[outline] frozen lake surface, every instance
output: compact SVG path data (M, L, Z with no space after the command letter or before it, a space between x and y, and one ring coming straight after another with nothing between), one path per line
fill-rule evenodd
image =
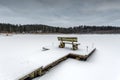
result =
M60 34L56 35L50 34L49 35L45 34L42 35L28 34L23 35L21 34L6 36L2 34L0 36L0 80L16 80L39 67L44 66L61 57L69 53L75 53L84 55L87 54L86 46L89 46L89 51L92 47L96 47L97 49L96 51L86 62L69 59L53 68L52 70L43 76L39 78L34 79L36 80L72 80L76 79L91 80L120 80L120 68L119 70L120 64L120 35L94 35L88 35L68 34L70 35ZM78 42L82 43L81 44L79 47L79 50L75 51L72 51L71 49L71 45L68 44L64 49L60 49L58 48L59 42L57 39L58 36L65 36L78 37ZM46 47L50 49L51 50L46 51L42 51L42 47Z

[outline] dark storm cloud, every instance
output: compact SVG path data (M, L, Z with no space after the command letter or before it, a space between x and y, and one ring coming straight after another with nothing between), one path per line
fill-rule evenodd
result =
M41 24L45 24L59 26L71 26L83 24L90 25L120 25L119 20L120 22L120 8L119 3L120 5L120 0L0 0L0 22L14 23L17 24L35 24L33 23Z

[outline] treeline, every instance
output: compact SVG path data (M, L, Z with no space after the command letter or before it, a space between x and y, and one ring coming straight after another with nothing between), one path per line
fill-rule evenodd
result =
M110 26L89 26L83 25L72 27L66 28L60 27L56 27L45 25L39 24L35 24L21 25L8 24L4 23L0 23L0 33L67 33L65 34L70 33L85 33L83 34L88 33L98 33L102 34L107 33L120 33L120 27Z

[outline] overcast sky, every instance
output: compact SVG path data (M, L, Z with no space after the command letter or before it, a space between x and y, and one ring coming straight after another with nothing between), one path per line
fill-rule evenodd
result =
M68 26L85 25L111 25L120 26L120 0L0 0L0 22L3 23L22 24L43 24L57 26Z

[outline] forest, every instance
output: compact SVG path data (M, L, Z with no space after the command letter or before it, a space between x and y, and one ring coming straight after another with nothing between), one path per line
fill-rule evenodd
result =
M68 34L73 33L80 34L78 33L83 34L107 34L120 33L120 27L116 26L96 26L80 25L79 26L67 27L68 28L64 27L52 26L40 24L27 24L25 25L17 24L1 23L0 24L0 33L63 33Z

